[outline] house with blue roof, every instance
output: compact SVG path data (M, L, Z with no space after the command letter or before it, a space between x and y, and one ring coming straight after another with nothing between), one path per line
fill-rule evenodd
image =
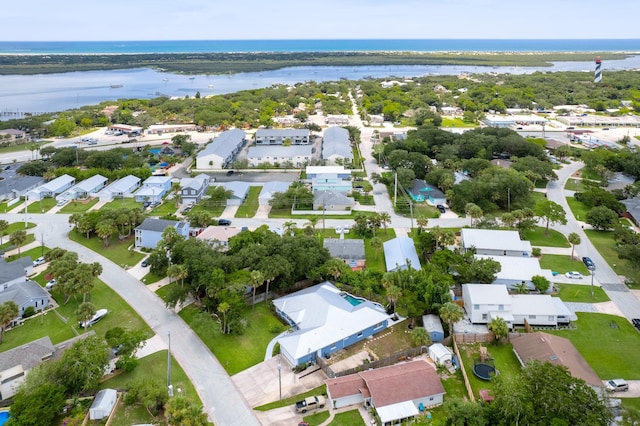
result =
M439 188L424 181L425 180L416 179L413 183L412 187L407 189L408 193L415 202L421 203L425 202L432 205L445 204L446 202L446 196Z
M394 272L400 270L406 270L410 268L417 270L421 270L421 266L420 263L413 239L406 237L398 237L383 243L386 267L387 272Z
M277 299L273 301L277 314L292 327L292 331L278 338L281 354L294 366L306 363L313 363L318 357L325 357L382 331L397 321L396 314L388 314L382 305L350 294L339 289L329 282L325 282Z

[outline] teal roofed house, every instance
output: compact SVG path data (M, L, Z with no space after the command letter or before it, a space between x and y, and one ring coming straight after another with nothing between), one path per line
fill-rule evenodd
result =
M444 204L446 203L446 196L440 189L422 180L417 179L413 181L413 186L407 190L408 193L415 202L426 202L433 205Z

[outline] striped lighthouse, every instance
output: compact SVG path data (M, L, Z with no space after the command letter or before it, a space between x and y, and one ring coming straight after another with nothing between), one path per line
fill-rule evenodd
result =
M595 70L594 79L594 83L598 83L602 81L602 71L601 67L602 65L600 56L597 56L595 62L596 65Z

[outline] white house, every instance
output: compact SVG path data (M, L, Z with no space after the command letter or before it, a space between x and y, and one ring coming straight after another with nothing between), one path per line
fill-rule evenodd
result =
M258 197L259 201L259 205L269 205L269 202L272 198L275 193L286 192L291 184L290 182L272 181L268 181L270 182L265 182Z
M97 174L75 185L60 195L56 196L57 201L58 200L85 199L96 194L106 186L108 179L100 174Z
M568 323L577 318L559 298L548 295L532 294L525 294L509 295L506 286L489 284L463 284L462 289L462 295L466 312L471 322L475 324L488 324L493 318L502 317L510 328L516 325L524 325L525 320L532 326L555 326Z
M532 249L530 242L521 240L518 231L479 229L462 228L461 233L461 240L460 245L465 252L474 249L476 254L480 255L503 256L531 257Z
M329 403L333 409L362 404L366 407L374 407L382 425L406 424L403 421L415 419L424 409L441 405L446 392L435 369L423 359L370 370L350 375L325 380Z
M321 175L337 175L338 178L345 179L351 179L351 170L343 168L344 166L307 166L305 169L307 179L312 179L317 177Z
M353 160L353 154L349 137L349 132L345 129L341 127L330 127L324 131L322 147L322 159L331 164L335 164L339 162L347 162L351 163Z
M244 145L246 140L246 136L245 132L239 129L232 129L221 133L201 151L197 154L196 163L196 169L201 170L219 170L227 167L234 159L236 155Z
M153 202L157 202L161 201L165 194L171 190L171 177L167 176L151 176L144 181L142 186L134 195L136 201L141 202L148 201Z
M501 284L505 285L510 289L519 284L525 283L530 290L536 289L531 280L533 276L544 276L549 282L553 283L553 275L551 270L541 268L537 258L529 257L474 255L478 259L491 259L500 263L501 269L496 275L496 280L491 284Z
M227 199L226 204L228 206L238 206L242 204L246 198L248 194L250 186L251 186L249 182L237 181L232 181L230 182L226 182L221 184L225 189L231 191L231 197Z
M110 201L119 198L129 198L133 197L133 193L140 185L141 179L131 174L112 183L99 192L98 195L100 201Z
M308 145L310 138L310 131L307 129L272 129L257 129L255 136L256 145L283 145L287 139L291 145Z
M33 200L37 201L49 197L54 197L57 195L62 193L74 185L76 179L73 177L65 174L28 192L27 195L28 200Z
M342 291L329 282L325 282L274 300L273 303L279 316L293 327L293 331L278 338L282 354L294 366L313 361L318 357L322 357L349 346L387 328L393 320L382 305L350 294Z
M405 270L411 268L415 270L421 270L421 266L413 240L408 237L398 237L383 243L383 247L385 256L386 270L389 272L400 270Z
M475 324L485 324L490 322L494 318L499 317L504 319L510 327L513 323L512 306L511 308L512 301L507 289L504 285L481 284L462 284L462 297L464 301L465 310L471 322Z
M256 167L265 163L281 165L286 162L290 163L295 167L301 167L312 160L314 148L309 145L292 145L290 146L253 146L248 148L247 157L250 167Z

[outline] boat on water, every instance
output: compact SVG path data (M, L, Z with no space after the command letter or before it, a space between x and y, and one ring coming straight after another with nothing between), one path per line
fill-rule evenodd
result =
M166 82L170 79L167 78L163 78L162 80Z
M110 87L113 88L121 88L124 86L121 84L111 84Z
M195 80L195 77L189 77L189 80Z

